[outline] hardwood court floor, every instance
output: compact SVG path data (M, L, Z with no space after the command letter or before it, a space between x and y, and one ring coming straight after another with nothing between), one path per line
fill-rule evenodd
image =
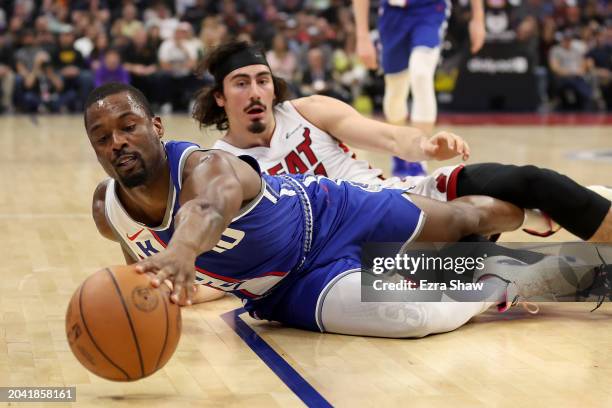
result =
M77 406L300 406L302 402L219 316L240 306L232 297L183 310L184 328L178 350L167 366L151 377L134 383L114 383L97 378L81 367L69 350L64 333L64 313L71 294L88 274L104 266L123 262L118 245L100 238L90 217L91 194L97 182L105 177L88 145L80 117L0 117L0 221L2 257L0 268L0 386L77 386ZM414 340L375 339L304 332L243 318L323 399L336 406L485 407L612 407L612 308L608 303L595 313L589 313L590 304L544 304L536 317L516 308L505 314L485 313L455 332ZM560 170L584 184L611 184L612 162L568 161L565 156L573 150L612 149L612 127L447 126L468 139L474 152L470 162L494 161L545 166ZM169 138L196 140L208 146L212 139L199 133L195 125L185 117L170 117L165 121ZM385 156L358 154L389 170ZM509 241L531 239L520 232L504 236ZM569 234L558 234L554 240L574 240Z

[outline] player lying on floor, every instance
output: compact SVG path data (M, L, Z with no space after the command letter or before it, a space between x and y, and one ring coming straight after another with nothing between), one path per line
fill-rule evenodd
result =
M556 290L552 285L563 280L559 272L545 282L539 279L510 282L500 278L484 280L491 295L486 301L468 303L400 302L362 302L360 296L360 250L364 242L452 242L470 234L491 234L515 229L522 223L523 211L513 205L488 197L463 197L447 203L408 193L402 189L360 185L313 176L277 176L261 175L256 161L247 156L239 157L220 151L207 151L187 142L161 142L164 130L160 117L153 116L149 103L140 91L128 85L112 83L94 89L87 99L84 117L87 134L99 162L110 178L100 183L94 194L93 215L100 234L108 238L120 242L128 259L139 260L137 270L156 274L153 286L168 279L174 283L171 300L189 305L192 285L197 281L233 294L243 300L245 307L255 318L273 320L298 328L339 333L389 337L416 337L453 330L493 304L514 302L520 294ZM397 320L397 312L408 318Z
M314 96L286 101L283 81L272 74L263 53L258 48L242 42L232 42L220 46L209 54L201 68L209 71L215 78L214 86L199 91L192 116L203 126L214 125L228 133L213 146L238 155L248 154L258 160L263 171L269 174L292 173L317 174L369 184L406 188L412 193L444 201L470 195L486 195L512 203L522 208L543 210L544 216L529 210L523 228L529 232L543 236L550 235L558 229L557 223L581 239L599 242L612 242L612 212L610 200L578 184L569 178L554 171L533 166L519 166L490 163L442 167L427 177L417 177L381 179L382 170L371 167L366 161L357 160L345 143L358 148L385 153L410 161L431 160L444 160L460 155L465 159L470 155L469 146L459 137L449 132L441 132L428 139L416 128L395 126L364 117L347 104L325 96ZM612 190L601 187L598 191L612 197Z

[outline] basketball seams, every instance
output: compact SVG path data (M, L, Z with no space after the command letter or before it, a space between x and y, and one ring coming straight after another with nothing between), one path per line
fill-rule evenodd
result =
M139 342L138 341L132 319L129 312L128 308L119 286L112 271L108 268L105 268L111 278L115 288L118 294L125 312L132 334L133 339L135 343L139 359L140 366L141 370L141 378L145 377L143 360Z
M105 354L101 348L96 342L86 323L85 316L82 306L82 297L85 286L91 277L90 277L81 285L78 296L79 302L79 313L84 327L86 332L92 343L101 355L116 368L122 372L126 377L127 380L131 380L129 374L113 361L110 357Z
M163 292L162 295L162 303L164 304L164 308L166 319L166 323L164 339L163 345L160 352L154 371L156 371L159 369L159 365L165 352L165 351L167 344L169 328L170 323L167 302L167 298Z

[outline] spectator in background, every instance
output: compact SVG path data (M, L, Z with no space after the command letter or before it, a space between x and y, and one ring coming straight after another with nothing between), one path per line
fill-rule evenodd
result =
M155 50L159 50L160 46L163 41L161 37L161 34L159 26L155 24L151 24L151 25L147 27L147 32L148 40L151 45Z
M33 88L40 70L40 66L43 58L48 58L48 54L41 48L37 45L35 34L31 29L24 29L20 35L20 47L15 54L15 63L17 75L15 79L15 86L16 102L18 107L23 110L38 109L38 101L32 108L33 103L26 101L25 93ZM36 65L34 61L38 61Z
M287 82L294 94L296 94L296 86L295 81L297 69L297 58L293 52L288 49L288 45L282 32L278 32L274 37L272 43L272 49L266 53L266 58L268 61L272 72L278 77L282 78Z
M198 0L193 2L193 4L187 7L183 13L181 19L191 24L194 29L201 23L203 24L203 20L208 17L210 13L207 9L207 0Z
M595 81L595 85L599 91L608 111L612 111L612 27L605 27L598 30L595 37L595 44L587 54L587 67L592 74Z
M200 34L200 38L203 48L204 55L209 50L218 46L227 39L227 27L222 22L219 16L208 16L202 20Z
M130 47L124 52L125 69L129 72L131 84L142 91L153 104L160 104L166 102L166 100L161 100L166 92L167 86L167 81L158 73L157 58L157 51L150 42L146 31L142 28L134 33Z
M589 109L592 92L591 88L584 77L586 70L586 62L584 50L584 46L579 42L574 40L572 31L567 30L559 33L560 43L552 48L549 55L549 65L553 76L554 86L554 95L560 99L563 108L584 110Z
M157 2L153 7L146 10L145 13L145 26L155 25L159 27L160 36L162 40L172 39L179 23L179 20L173 16L167 6L162 2Z
M74 15L75 13L88 14L93 22L104 26L109 23L111 16L107 0L70 0L70 7Z
M192 7L196 4L196 0L174 0L174 7L176 14L177 18L183 19L185 12L190 8L194 8ZM203 3L205 2L200 2Z
M557 31L555 20L549 16L542 19L541 25L539 43L539 60L540 64L545 65L549 70L548 57L551 49L556 43L555 35Z
M135 32L142 30L144 26L142 22L137 19L138 16L136 7L132 3L128 3L123 6L121 18L117 19L113 25L111 32L112 35L117 37L120 36L124 36L130 38L132 38Z
M76 38L86 33L88 28L92 26L101 23L93 21L91 14L87 13L88 12L73 11L72 16L73 25Z
M302 83L301 90L302 94L306 96L317 94L333 97L347 102L345 97L344 98L337 92L331 71L325 66L324 53L320 48L316 47L309 50L307 55L308 65L303 75L301 83Z
M56 36L50 31L42 31L37 33L37 42L40 47L46 51L49 55L53 55L57 50L57 41Z
M48 22L49 31L53 33L57 33L65 31L71 24L70 17L70 13L68 7L66 3L62 1L57 1L52 3L46 15Z
M35 16L34 14L36 10L36 5L34 0L13 0L13 17L19 17L22 21L29 22L33 20Z
M90 69L95 72L101 65L103 61L104 55L110 47L108 35L104 31L100 31L96 36L94 43L94 48L90 54L89 59Z
M43 15L41 15L36 18L34 22L34 29L37 33L40 32L49 31L49 25L47 17Z
M0 112L14 112L13 99L15 79L14 66L14 49L9 36L5 31L0 34L0 76L1 98Z
M71 92L63 94L64 98L62 98L63 84L60 76L54 71L49 59L48 53L43 52L38 52L35 56L31 70L27 72L19 89L20 103L20 108L26 112L39 112L43 113L48 111L57 112L63 109L63 107L72 102L71 100L75 95Z
M80 111L88 94L93 88L93 81L91 73L87 68L87 64L81 53L74 47L75 36L72 30L59 34L59 42L57 50L52 56L52 61L54 69L61 75L63 82L63 92L73 92L77 97L73 98L74 102L73 106L67 107L73 111Z
M196 88L195 83L196 77L192 74L195 68L198 60L202 54L201 43L191 36L191 26L187 23L183 22L178 25L173 38L164 41L159 48L158 57L159 63L162 71L172 78L171 86L167 93L172 93L172 109L186 109L190 98ZM164 105L163 112L168 113L168 107Z
M21 34L25 28L24 24L22 19L16 16L14 16L10 19L8 27L9 34L12 39L15 43L19 41L20 41L21 35Z
M85 59L89 59L90 55L94 48L94 43L97 36L100 31L98 24L92 24L85 29L84 35L77 39L74 44L75 49L77 49Z
M126 84L129 84L130 79L129 74L123 65L121 60L121 56L118 50L111 48L105 52L102 63L95 72L95 88L109 82L118 82Z
M279 8L279 11L282 11L288 13L296 13L304 8L304 0L283 0L281 1L277 1L277 4Z

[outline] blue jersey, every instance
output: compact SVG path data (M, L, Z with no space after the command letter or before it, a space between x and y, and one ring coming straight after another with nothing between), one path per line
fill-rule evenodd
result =
M378 28L382 50L381 61L383 71L387 74L397 73L408 68L410 55L413 49L417 47L435 48L440 46L446 31L446 21L450 15L450 1L446 0L383 0L379 11Z
M402 190L355 184L343 181L336 181L320 176L289 175L277 176L261 175L261 192L240 211L223 233L221 239L212 250L199 255L196 260L196 278L200 283L232 293L245 300L245 307L263 318L273 318L276 309L283 308L283 296L299 287L304 277L317 270L319 289L310 289L301 299L303 306L315 302L325 284L341 271L333 265L339 260L350 260L351 264L360 262L361 245L365 242L409 241L418 234L423 222L423 215ZM116 194L114 181L110 181L107 187L105 208L107 219L124 246L139 260L165 249L174 232L174 217L180 206L178 198L181 190L183 166L189 154L200 149L197 145L185 142L166 142L165 147L171 174L171 184L166 215L160 226L152 227L135 222L123 208ZM313 311L307 310L305 314L315 316Z

